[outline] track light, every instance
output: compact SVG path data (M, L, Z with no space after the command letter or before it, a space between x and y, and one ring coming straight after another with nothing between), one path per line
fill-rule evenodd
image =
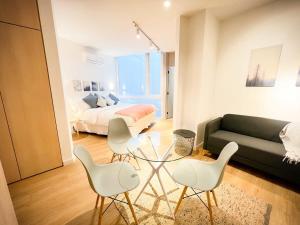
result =
M152 51L154 48L154 46L152 41L150 39L149 45L149 47Z
M164 7L169 8L171 5L171 1L169 0L164 0L164 4L163 2Z
M139 39L140 39L140 30L138 28L136 31L136 38Z
M139 39L141 38L141 35L139 34L143 34L143 36L145 36L149 41L149 45L150 43L149 48L151 49L155 49L156 47L157 51L160 51L160 49L156 43L149 37L150 36L146 34L138 24L134 21L133 22L133 23L136 29L136 38Z
M160 50L150 39L149 48L152 52L153 51L155 50L159 52Z

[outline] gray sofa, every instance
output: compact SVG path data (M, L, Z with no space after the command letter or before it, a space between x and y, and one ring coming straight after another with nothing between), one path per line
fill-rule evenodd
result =
M229 114L227 114L222 117L218 118L207 123L205 130L204 143L203 148L214 154L219 154L222 149L228 142L233 141L237 142L239 146L239 149L232 159L241 163L294 183L300 186L300 164L289 164L286 160L282 161L286 152L279 136L279 133L288 122L257 117Z

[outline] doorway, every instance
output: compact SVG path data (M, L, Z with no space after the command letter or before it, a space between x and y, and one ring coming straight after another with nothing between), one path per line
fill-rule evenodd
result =
M175 52L167 52L166 55L166 65L166 86L165 111L165 118L168 119L173 118L173 111L174 87L175 67Z
M167 92L166 111L166 118L168 119L173 118L173 108L174 90L174 84L175 68L174 66L170 66L168 69L167 74Z

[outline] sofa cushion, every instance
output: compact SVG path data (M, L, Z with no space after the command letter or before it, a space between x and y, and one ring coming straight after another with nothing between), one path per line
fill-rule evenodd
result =
M237 142L240 147L236 154L239 156L274 167L280 167L281 165L287 163L282 161L284 157L285 151L283 144L244 135L227 131L222 130L218 130L218 131L210 135L208 139L208 145L212 147L218 149L222 149L228 142L233 141Z
M282 142L279 136L280 132L288 122L258 117L247 116L230 114L226 114L223 118L221 124L221 129L223 130L241 134L263 139L279 143L283 143Z

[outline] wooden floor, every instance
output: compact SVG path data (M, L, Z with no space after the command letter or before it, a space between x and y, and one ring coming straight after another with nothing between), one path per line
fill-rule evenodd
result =
M26 225L75 224L91 224L90 221L95 212L94 207L96 196L90 188L83 168L77 160L75 163L47 172L13 184L9 186L19 223ZM235 164L230 164L226 169L224 178L224 182L233 184L246 192L271 204L272 208L270 224L275 225L300 225L300 198L299 189L287 185L248 168ZM85 146L91 153L95 161L102 163L108 163L112 155L107 146L105 137L95 135L81 134L78 136L74 136L74 142ZM164 131L171 131L172 127L171 120L159 121L151 130ZM114 210L112 210L104 216L105 224L119 224L116 221L120 219ZM196 157L203 157L200 153Z

